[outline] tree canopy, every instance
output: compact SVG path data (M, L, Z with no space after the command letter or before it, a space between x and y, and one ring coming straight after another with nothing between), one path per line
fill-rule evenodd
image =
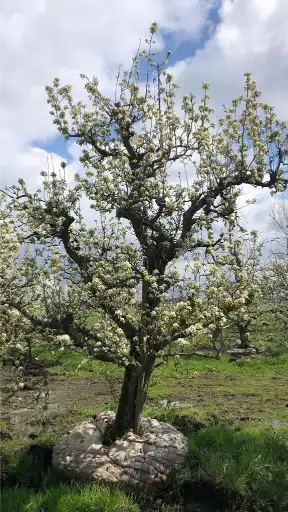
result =
M35 192L29 191L23 178L3 192L3 207L18 243L27 248L19 266L14 262L15 275L10 285L5 287L2 303L19 311L37 330L69 335L75 346L85 348L92 357L122 365L126 370L112 438L137 425L155 359L171 341L188 339L196 322L204 331L210 323L196 321L200 298L194 293L172 310L166 307L167 294L172 287L181 284L182 277L176 265L179 258L199 250L211 255L230 240L224 228L215 236L215 225L234 225L237 220L237 201L243 184L270 189L272 194L283 191L287 185L288 125L277 117L273 108L261 101L261 95L250 73L245 73L244 93L232 101L231 108L224 108L224 116L217 121L210 105L209 84L203 83L203 95L198 103L192 94L183 96L180 109L177 93L179 87L167 69L170 51L164 61L158 61L153 50L153 39L158 25L152 24L146 46L138 50L130 69L118 75L114 99L106 97L101 93L99 80L82 75L89 103L74 102L71 85L61 85L58 77L46 90L54 124L66 139L75 141L82 148L81 163L85 172L75 174L75 185L68 187L66 163L62 162L59 172L42 171L43 187ZM92 228L87 225L78 204L84 195L99 216ZM98 310L101 314L93 326L88 328L87 317ZM2 258L13 257L5 238ZM141 303L136 297L139 285L143 287ZM191 292L195 283L192 276L189 287ZM63 287L64 280L70 283L67 288Z

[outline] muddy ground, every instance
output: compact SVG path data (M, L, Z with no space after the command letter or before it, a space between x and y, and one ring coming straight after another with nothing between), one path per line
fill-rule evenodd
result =
M164 388L156 382L151 384L146 404L147 407L158 407L162 409L175 408L199 411L200 414L217 417L219 421L230 423L249 421L266 423L272 425L288 426L288 401L286 392L288 388L288 377L281 375L269 375L265 380L255 377L253 383L247 381L247 377L242 375L223 375L219 373L203 373L197 378L190 380L185 379L176 381L166 380ZM55 375L48 370L49 376L49 394L47 411L42 412L40 404L35 403L32 391L28 389L18 391L12 401L5 403L5 399L8 394L2 392L2 403L1 420L10 424L12 434L23 438L41 430L41 417L46 423L46 428L56 431L60 434L70 429L77 420L84 417L88 419L97 412L110 407L118 398L121 386L122 375L113 375L107 383L106 377L71 378ZM2 369L0 376L2 389L11 381L11 376L6 369ZM25 381L28 388L32 385L33 376L28 376Z

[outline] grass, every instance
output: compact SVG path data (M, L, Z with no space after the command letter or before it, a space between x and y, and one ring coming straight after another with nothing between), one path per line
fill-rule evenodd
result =
M287 430L247 426L243 427L231 427L220 425L211 426L199 431L195 434L188 436L189 448L189 465L192 473L197 480L207 480L212 482L216 485L231 491L235 490L251 496L260 501L270 502L275 501L283 506L288 503L288 447Z
M48 483L50 485L57 482L57 478L55 474L51 469L52 453L53 446L46 443L38 439L37 443L28 445L23 447L19 450L16 450L9 458L6 466L4 483L10 487L18 487L18 486L36 489L40 488Z
M269 425L275 420L288 427L287 415L288 409L287 391L288 377L288 355L284 354L277 358L267 357L230 363L225 357L219 361L209 361L199 358L189 358L181 360L181 364L176 369L172 360L155 370L152 377L145 409L145 414L166 414L170 404L162 410L161 400L178 402L178 410L174 413L184 413L210 422L211 418L220 423L259 422ZM42 359L49 359L55 357L56 366L48 369L53 371L49 387L51 391L50 404L45 415L45 437L56 438L79 422L90 418L94 414L106 409L115 409L115 402L120 391L121 379L121 369L98 361L88 361L78 373L77 368L84 355L74 351L67 354L67 360L62 352L50 357L46 347L42 351ZM20 425L12 424L9 419L11 412L3 407L2 418L8 420L0 425L0 431L4 433L0 442L0 448L5 449L25 443L25 422L29 424L29 428L39 436L41 430L41 418L36 408L23 415L24 423L21 432ZM18 407L25 408L25 395L24 398ZM12 439L5 438L5 432L9 433ZM11 413L17 415L17 408Z
M184 480L192 485L207 482L228 496L236 495L245 503L241 510L247 512L249 499L264 504L261 510L266 512L275 499L282 507L274 510L285 510L288 505L288 445L288 401L287 397L288 353L276 347L270 349L270 356L231 363L224 357L219 361L193 357L182 359L180 365L175 367L173 360L155 370L152 377L144 414L173 424L187 435L189 440L189 455L187 465L178 475L173 485L178 486L181 495ZM8 419L11 411L7 411L7 420L1 422L0 429L2 436L0 447L2 452L10 453L7 474L12 487L2 489L2 511L7 512L59 512L130 511L149 510L118 489L113 490L96 484L92 486L60 483L57 476L45 466L45 457L31 453L31 445L47 447L76 424L105 409L115 410L117 398L121 383L122 370L110 364L85 359L85 354L79 350L52 353L48 345L36 348L35 353L40 360L53 360L56 364L50 368L52 397L46 416L46 423L43 429L37 409L27 415L24 426L37 432L37 438L32 442ZM163 398L169 400L166 408L158 405ZM171 408L169 401L178 403L178 407ZM25 407L25 400L18 407ZM194 487L189 494L194 495Z
M234 363L229 362L229 359L225 356L219 360L214 360L207 362L207 360L199 357L191 357L183 359L179 365L175 367L174 361L170 360L168 364L160 367L154 371L151 384L159 379L170 377L176 380L181 380L188 372L188 376L194 378L193 372L200 373L220 373L223 375L227 374L236 376L239 375L246 375L250 373L254 375L259 375L275 373L276 369L278 374L287 376L288 368L288 354L283 354L276 358L266 357L251 359L241 359Z
M55 361L55 365L48 369L51 373L60 377L68 379L79 378L91 378L92 373L94 377L104 377L106 374L119 376L123 375L123 369L116 366L111 363L105 363L101 361L93 360L88 359L86 354L81 350L77 350L65 349L64 353L56 349L51 349L48 343L35 348L34 354L40 361L43 360Z
M182 402L185 409L189 408L191 412L198 411L207 416L215 415L222 421L237 423L243 421L261 422L271 425L272 421L279 421L284 425L288 423L283 414L287 409L288 356L284 354L276 358L267 357L230 363L228 359L224 358L219 361L208 361L204 359L190 358L181 360L181 364L175 369L173 361L155 370L151 380L151 384L148 394L149 396L147 406L159 406L162 400L167 399L172 402L178 402L179 408Z
M61 485L56 488L51 488L37 493L25 488L10 488L2 492L1 503L3 512L139 512L138 505L132 502L132 499L125 495L124 492L117 488L111 489L102 485L90 485L80 486L74 484L70 485Z

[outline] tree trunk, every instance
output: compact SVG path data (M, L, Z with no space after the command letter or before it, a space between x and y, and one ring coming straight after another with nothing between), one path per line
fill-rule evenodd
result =
M220 339L222 335L222 330L218 325L214 330L212 340L213 347L216 352L216 358L218 361L221 357L222 349L221 341ZM217 342L220 341L220 344Z
M149 285L147 279L142 278L142 288L141 313L138 344L130 346L131 355L140 363L140 368L132 369L125 369L124 377L117 411L114 423L111 428L104 435L103 443L109 445L132 429L135 434L139 434L141 418L141 414L146 398L150 379L156 357L150 351L153 341L154 334L153 330L149 334L149 329L153 328L153 322L151 322L151 317L147 317L159 304L160 299L153 294L151 289L149 295ZM155 253L150 251L150 261L148 256L146 244L146 236L147 228L143 227L143 234L142 244L143 252L143 259L142 263L143 267L151 275L156 268L155 263ZM165 268L164 265L162 269L158 268L159 274L163 277Z
M240 348L243 349L248 348L249 346L249 339L248 326L246 325L240 324L238 327L240 339Z
M116 415L115 420L111 428L105 432L102 443L108 445L112 443L118 438L120 438L131 429L135 432L139 431L139 429L141 414L146 398L150 379L152 373L155 356L147 356L140 373L139 369L125 369L124 377L122 385L121 392Z

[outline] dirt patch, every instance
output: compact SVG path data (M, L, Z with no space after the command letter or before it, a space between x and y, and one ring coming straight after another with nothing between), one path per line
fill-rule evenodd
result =
M56 405L61 409L65 409L74 405L83 408L93 408L94 404L104 403L103 404L111 402L113 398L105 380L105 379L98 378L96 379L71 379L63 381L59 380L54 380L49 387L49 397L50 407L55 407ZM115 390L117 394L120 390L121 381L119 378L115 383Z
M177 381L168 380L165 384L167 390L162 393L160 388L158 397L148 397L147 405L163 408L163 400L167 400L167 410L172 402L177 403L178 407L197 409L207 417L215 415L225 423L249 421L263 421L269 425L276 420L283 426L288 425L288 418L283 417L283 411L287 411L286 387L287 377L281 377L274 380L272 376L258 383L257 379L252 381L252 377L224 375L217 373L205 373L190 381L185 379ZM90 378L65 378L54 375L49 375L49 401L44 420L40 416L40 409L35 402L32 390L23 390L16 393L15 398L15 406L2 403L2 420L11 423L17 430L17 437L24 438L37 434L41 428L50 428L61 433L70 428L79 420L87 419L95 413L116 400L119 395L122 380L122 376L113 376L113 390L109 389L109 384L104 377ZM12 377L5 367L0 373L2 387L8 385ZM157 383L150 388L157 392ZM2 398L5 399L6 394L2 392ZM28 384L31 378L27 377Z
M105 378L89 379L71 379L63 380L52 377L49 383L49 397L46 410L41 409L41 404L36 402L35 397L33 397L33 390L26 389L17 391L13 397L13 402L9 401L5 403L5 399L9 394L2 391L1 422L7 422L11 427L11 434L13 438L28 439L38 434L42 429L62 432L72 427L74 422L79 420L79 414L81 418L81 411L87 409L86 417L92 415L95 407L95 412L101 407L110 404L114 399ZM11 381L11 375L5 371L1 371L1 381L2 387L8 386ZM118 395L121 384L121 377L114 379L113 383L114 393Z

